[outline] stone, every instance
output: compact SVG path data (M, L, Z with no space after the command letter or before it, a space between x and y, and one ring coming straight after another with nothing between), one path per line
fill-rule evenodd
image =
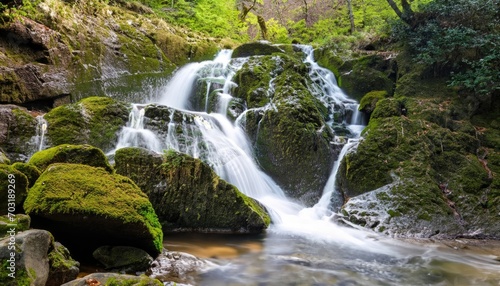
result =
M8 213L16 214L23 213L23 203L27 196L29 183L27 177L22 173L16 169L11 165L0 164L0 215L5 215Z
M57 163L49 166L42 174L30 191L24 205L25 212L31 216L33 226L49 230L75 254L88 255L96 248L103 245L117 245L132 246L140 248L155 256L163 249L162 241L163 235L160 224L153 208L146 195L129 179L120 175L112 174L101 168L77 164ZM85 240L85 244L80 243Z
M190 254L181 252L170 252L165 251L153 262L150 271L150 277L158 279L162 281L169 281L175 283L174 285L184 284L191 285L197 284L194 278L196 274L205 272L218 266L209 261L201 259Z
M153 261L153 258L148 253L141 249L125 246L101 246L94 251L92 255L98 261L108 270L116 271L122 273L134 274L138 272L145 272L149 267Z
M101 285L119 285L142 286L164 286L159 280L145 276L146 275L137 276L124 274L110 273L94 273L83 277L66 283L60 286L78 286Z

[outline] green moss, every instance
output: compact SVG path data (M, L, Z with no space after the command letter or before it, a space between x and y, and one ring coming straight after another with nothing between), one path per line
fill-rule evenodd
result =
M257 202L241 193L233 186L218 177L208 165L187 155L171 151L165 154L165 163L161 166L165 178L166 188L161 194L149 193L150 199L154 204L162 208L157 208L158 216L163 220L165 228L181 228L201 230L218 229L229 231L260 232L268 226L270 222L269 216Z
M65 164L57 163L48 167L31 189L24 205L27 214L45 217L61 216L65 215L72 216L86 216L95 219L108 220L121 222L123 226L132 225L144 228L146 232L142 234L148 245L147 238L154 246L149 247L148 251L159 253L162 249L162 231L154 210L144 193L129 179L123 176L110 174L103 169L79 164Z
M96 167L101 167L110 173L114 172L112 168L109 164L105 155L100 149L87 145L72 145L64 144L37 152L30 158L29 163L43 171L50 165L54 163L66 163L83 164Z
M0 215L8 214L8 206L12 207L12 205L8 205L8 203L15 203L15 207L11 213L22 213L23 211L22 205L27 195L28 189L28 178L22 173L12 166L10 165L0 164Z
M0 150L0 164L7 164L7 165L11 163L10 159L2 152Z
M2 267L0 271L0 281L1 285L10 286L19 286L32 285L36 278L36 275L33 269L29 269L29 271L23 268L19 269L20 268L16 269L15 280L8 276L10 272L6 269L9 267L9 262L5 259L6 260L2 263Z
M359 110L363 111L368 114L371 114L375 109L377 102L387 97L388 95L387 91L372 91L364 95L360 102L359 109Z
M32 187L40 175L41 173L40 171L35 165L27 163L26 163L17 162L12 165L12 167L26 175L29 184L28 185L29 188Z
M31 220L29 216L22 214L16 214L15 217L9 217L6 215L0 216L0 238L5 236L9 233L6 232L11 229L9 228L15 227L17 233L18 232L30 229L30 226Z

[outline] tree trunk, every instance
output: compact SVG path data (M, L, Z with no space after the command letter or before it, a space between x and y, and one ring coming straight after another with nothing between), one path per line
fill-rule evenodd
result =
M258 15L257 17L259 26L261 30L261 35L263 39L263 40L267 40L267 29L266 25L265 20L262 16Z
M401 0L402 8L403 6L403 11L401 11L397 5L394 1L395 0L387 0L388 3L395 12L399 18L408 24L411 25L412 20L413 16L413 11L411 10L411 6L407 0Z
M353 34L355 30L354 16L353 13L352 4L352 0L347 0L348 8L350 23L350 34Z
M308 12L309 12L308 9L308 5L307 0L303 0L304 4L304 19L307 27L308 25L308 17L309 19L308 15L309 17Z

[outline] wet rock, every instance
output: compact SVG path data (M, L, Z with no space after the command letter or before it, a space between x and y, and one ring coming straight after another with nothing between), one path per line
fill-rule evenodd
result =
M109 270L113 270L122 273L134 274L138 272L143 272L147 270L153 261L153 258L146 252L144 250L132 247L122 246L103 246L96 249L93 253L93 257L102 264Z
M86 276L66 283L60 286L83 286L114 285L120 285L143 286L164 286L159 280L142 275L143 276L136 276L124 274L108 273L94 273Z
M32 225L49 230L73 252L77 251L83 255L87 255L99 246L106 245L120 245L137 247L145 250L153 256L158 254L163 248L162 244L163 234L154 210L144 193L128 178L118 175L109 173L103 169L79 164L56 163L49 166L42 174L30 191L24 205L25 212L32 218ZM85 241L84 246L80 241Z
M90 166L103 168L111 174L113 170L103 152L99 149L89 145L74 145L65 144L47 149L36 153L30 158L29 163L35 166L43 172L50 165L54 163L63 163L82 164Z
M171 150L167 152L161 164L158 156L142 149L134 148L128 148L122 151L118 150L115 158L117 173L127 176L135 180L142 189L148 196L155 209L162 224L165 229L176 230L251 232L262 232L270 224L270 219L267 213L257 202L241 193L235 186L229 184L214 173L211 168L200 160ZM149 181L142 179L145 175L153 178Z
M328 116L326 106L310 92L308 87L311 83L306 76L308 69L299 58L281 55L272 57L267 56L250 59L235 76L238 87L235 91L235 96L244 99L249 109L244 122L246 130L255 147L255 155L262 169L274 179L290 197L297 199L308 205L315 204L321 195L335 157L336 150L329 144L333 139L333 133L325 120Z
M169 281L174 283L185 283L191 285L197 284L194 278L197 274L200 274L216 267L216 265L208 261L196 257L190 254L181 252L163 252L152 264L150 271L150 277L158 279L162 281ZM173 284L178 285L180 284Z
M3 267L0 271L0 281L3 285L32 285L36 286L55 285L51 281L59 281L62 283L77 278L79 264L70 257L68 252L65 256L54 259L58 248L63 247L59 244L54 243L53 237L48 231L36 229L31 230L23 231L16 234L14 241L16 246L15 257L15 262L9 263L9 267L13 266L15 269L15 280L8 276L10 271L7 267ZM11 250L9 248L10 236L0 241L0 258L4 261L9 261ZM56 272L61 271L70 264L73 269L70 275L62 276L56 274ZM14 280L16 284L12 284Z

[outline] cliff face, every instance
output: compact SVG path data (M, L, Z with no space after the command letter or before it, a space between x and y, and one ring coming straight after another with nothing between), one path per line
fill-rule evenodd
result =
M181 28L171 26L155 16L151 10L144 6L117 1L109 5L105 1L77 2L54 0L41 0L32 6L4 11L0 28L0 103L10 103L49 108L91 95L117 95L125 93L137 101L144 86L157 85L178 66L190 60L198 60L212 56L217 51L219 43L214 39L199 36Z

